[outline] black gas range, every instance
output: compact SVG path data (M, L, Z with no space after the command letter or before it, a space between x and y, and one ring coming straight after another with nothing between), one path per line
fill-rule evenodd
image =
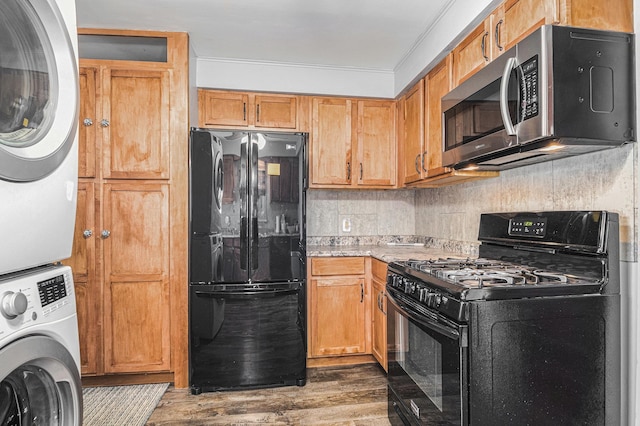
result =
M389 265L387 280L390 420L395 424L580 424L615 424L620 414L620 372L619 227L617 214L603 211L563 211L483 214L479 221L479 258L444 258L395 262Z

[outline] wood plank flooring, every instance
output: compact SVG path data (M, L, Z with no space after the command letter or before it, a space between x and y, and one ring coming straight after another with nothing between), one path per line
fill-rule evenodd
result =
M170 387L147 422L147 426L174 425L318 425L388 426L386 378L383 368L376 364L365 364L354 366L308 368L307 373L307 384L303 387L294 386L245 391L215 392L192 395L189 390Z

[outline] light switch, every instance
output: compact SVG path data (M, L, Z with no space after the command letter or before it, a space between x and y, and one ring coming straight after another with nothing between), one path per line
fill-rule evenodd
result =
M347 233L351 232L351 222L350 218L344 218L342 222L342 231Z

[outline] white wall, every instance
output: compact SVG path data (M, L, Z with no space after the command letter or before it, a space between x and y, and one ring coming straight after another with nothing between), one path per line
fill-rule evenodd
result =
M430 28L426 29L423 37L414 48L393 71L379 71L367 69L307 66L303 65L248 61L219 60L203 58L197 59L197 87L238 90L367 97L394 98L411 83L424 75L429 68L435 65L449 46L453 46L458 41L498 4L501 0L455 0L439 20Z

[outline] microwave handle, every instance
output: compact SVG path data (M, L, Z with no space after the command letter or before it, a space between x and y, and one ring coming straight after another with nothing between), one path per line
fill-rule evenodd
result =
M508 106L508 98L509 80L511 75L511 71L517 66L517 59L514 57L510 57L506 62L501 81L500 90L500 111L507 135L512 136L516 136L516 130L511 119Z

